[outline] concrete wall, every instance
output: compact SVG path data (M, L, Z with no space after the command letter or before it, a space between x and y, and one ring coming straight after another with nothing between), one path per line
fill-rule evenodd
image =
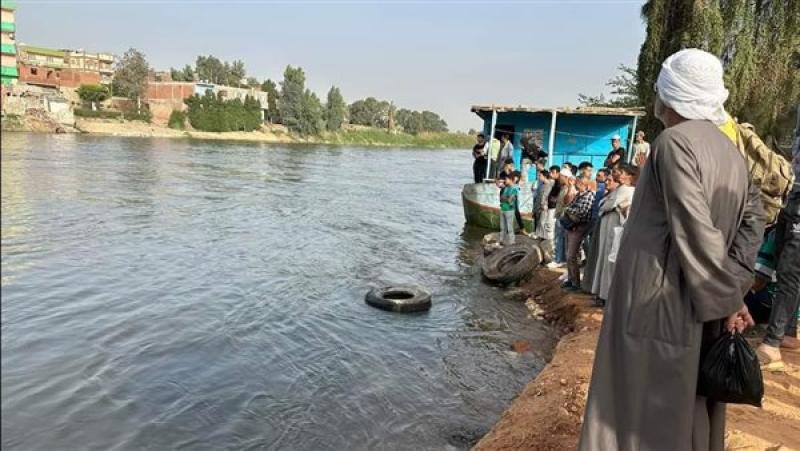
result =
M148 100L159 100L178 101L182 103L183 100L195 94L195 82L149 82L145 93L144 98Z
M19 82L45 86L76 88L83 84L101 84L101 78L99 72L78 71L70 69L65 69L51 68L40 66L29 65L21 62L18 66L19 68Z

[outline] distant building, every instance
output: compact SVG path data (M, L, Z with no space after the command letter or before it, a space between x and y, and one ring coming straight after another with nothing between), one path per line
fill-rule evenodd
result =
M32 46L23 44L18 46L19 81L24 83L41 86L75 88L83 84L110 84L112 79L114 58L110 53L88 53L82 50L61 50Z
M9 86L15 84L18 80L17 57L17 51L15 37L16 28L15 19L16 2L13 0L3 0L0 4L0 34L1 70L2 86Z
M253 97L260 102L262 110L262 122L266 116L268 94L256 88L241 88L219 85L203 82L163 82L149 81L144 97L152 114L154 123L166 123L172 110L184 111L185 107L184 100L195 94L202 96L209 91L227 100L239 99L243 102L248 95Z

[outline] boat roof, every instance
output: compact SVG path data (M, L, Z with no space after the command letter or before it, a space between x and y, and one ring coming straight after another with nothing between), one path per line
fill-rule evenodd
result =
M510 112L535 113L549 113L553 112L567 114L596 115L617 116L640 117L647 115L643 108L624 108L602 107L558 107L554 108L540 107L536 107L521 105L514 106L510 105L503 105L491 104L489 105L473 105L470 110L476 114L487 113L494 111L499 113Z

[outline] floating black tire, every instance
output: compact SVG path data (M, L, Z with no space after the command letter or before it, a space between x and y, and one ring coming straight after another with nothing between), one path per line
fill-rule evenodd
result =
M430 309L431 305L431 294L426 290L421 287L410 285L399 285L382 288L374 288L367 293L365 300L368 305L384 310L405 313L423 311Z
M530 276L535 268L542 262L542 253L538 246L532 246L524 244L516 244L499 249L485 258L482 267L483 276L490 281L499 284L505 285L518 282Z
M485 256L486 256L501 248L499 241L500 237L500 233L494 232L485 235L482 239L481 244ZM535 244L535 240L525 235L515 235L515 244L532 246Z

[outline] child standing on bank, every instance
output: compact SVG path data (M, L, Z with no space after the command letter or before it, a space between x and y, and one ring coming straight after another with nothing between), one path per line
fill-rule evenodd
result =
M513 183L513 175L510 174L505 177L504 185L501 190L500 203L501 214L500 219L501 231L500 240L503 245L513 245L515 241L514 225L517 200L519 193L519 188Z

